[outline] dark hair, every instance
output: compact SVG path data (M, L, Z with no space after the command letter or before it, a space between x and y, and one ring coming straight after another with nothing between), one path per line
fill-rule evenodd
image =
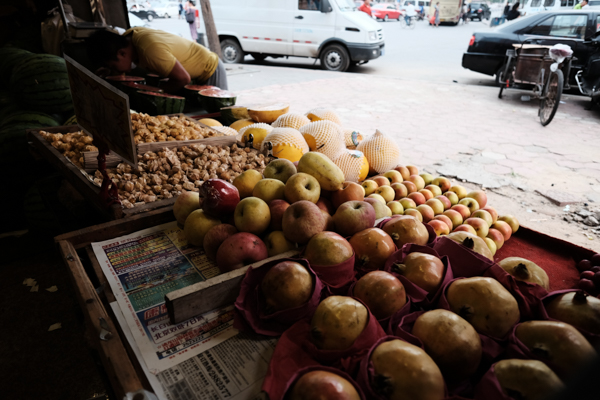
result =
M513 5L512 10L514 11L518 11L518 9L520 5L520 3L518 1Z
M109 61L117 59L117 54L119 50L129 46L129 40L125 37L120 35L106 30L100 30L88 37L85 42L89 59L97 66L104 66Z

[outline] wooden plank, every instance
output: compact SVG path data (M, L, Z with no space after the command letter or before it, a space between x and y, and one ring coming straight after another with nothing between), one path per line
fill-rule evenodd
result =
M105 369L118 398L122 398L127 393L135 392L144 388L131 362L115 325L103 305L88 277L74 248L70 242L62 240L58 242L60 252L69 270L77 298L85 316L86 321L93 331L93 339L98 348ZM100 338L101 332L105 332L102 323L111 335L104 336L104 340Z
M116 299L103 271L91 246L92 245L87 245L85 248L86 253L94 271L94 273L99 282L102 289L100 296L104 296L107 303L111 303L117 300Z
M239 293L242 280L248 268L258 268L267 263L278 259L296 256L300 252L297 250L293 250L281 254L217 276L212 278L169 293L165 297L166 305L169 317L172 324L176 324L186 320L194 316L222 307L233 304Z
M126 217L134 215L164 207L172 211L174 202L175 202L177 197L175 196L169 199L164 199L142 205L137 205L132 208L123 208L123 215Z

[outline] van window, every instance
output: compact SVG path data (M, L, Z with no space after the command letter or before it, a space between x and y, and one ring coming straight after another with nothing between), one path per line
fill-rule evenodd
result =
M555 3L555 0L544 0L544 7L549 8L549 7L553 7Z
M539 7L541 4L541 0L532 0L531 5L531 7Z
M320 0L298 0L298 9L301 10L312 10L319 11L320 9Z

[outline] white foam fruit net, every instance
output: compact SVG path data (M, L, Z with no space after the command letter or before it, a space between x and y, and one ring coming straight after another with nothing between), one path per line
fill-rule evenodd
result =
M273 129L274 128L270 125L265 123L256 123L249 125L240 129L237 136L237 140L245 143L248 137L244 137L245 134L249 129L251 133L253 129L262 129L266 130L266 135L268 135ZM254 147L256 147L256 144L262 142L261 140L257 140L256 135L255 136Z
M221 133L225 136L237 136L239 132L232 128L224 126L220 126L222 127L213 127L213 129L214 129Z
M345 181L358 182L362 181L367 177L369 170L369 165L366 158L362 152L355 150L344 150L333 162L344 172Z
M305 116L301 114L297 113L287 113L278 117L272 124L273 127L278 128L280 127L285 128L292 128L298 130L303 126L309 124L311 121Z
M304 126L299 130L306 141L311 151L316 151L324 154L332 160L345 150L345 143L342 130L341 130L340 126L330 121L323 120L321 121L316 121Z
M378 130L376 130L375 134L365 139L357 146L357 150L363 152L369 164L370 168L378 173L383 173L394 168L395 166L399 164L400 154L400 149L395 141Z
M363 135L359 132L353 129L344 128L344 135L345 145L346 147L354 150L363 139Z
M274 128L266 137L263 142L261 150L264 150L265 144L270 142L272 146L271 152L275 157L288 159L293 162L298 161L302 155L310 151L309 147L301 133L297 130L292 128Z
M333 110L325 108L315 108L310 110L306 113L306 117L310 120L314 122L314 121L325 120L333 122L341 126L341 120L337 114Z

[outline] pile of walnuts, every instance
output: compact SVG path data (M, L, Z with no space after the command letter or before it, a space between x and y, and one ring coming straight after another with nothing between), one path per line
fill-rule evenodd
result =
M217 178L230 181L246 170L255 169L262 173L272 158L264 155L251 148L240 148L235 143L231 146L211 146L194 144L173 149L166 149L156 152L147 152L139 157L137 172L129 164L121 163L115 168L108 169L108 175L119 188L119 198L125 207L131 208L138 204L150 203L158 200L171 198L180 194L183 190L192 191L198 191L198 187L206 180ZM102 174L96 170L94 181L99 186L102 182Z
M177 116L167 116L163 115L157 116L152 116L142 113L132 113L131 117L135 143L147 143L167 141L174 141L200 139L217 136L224 136L215 130L201 126L183 117Z
M44 131L39 131L41 136L79 168L83 170L83 152L94 151L98 151L97 147L93 145L93 139L82 131L63 134L61 133L51 133Z

